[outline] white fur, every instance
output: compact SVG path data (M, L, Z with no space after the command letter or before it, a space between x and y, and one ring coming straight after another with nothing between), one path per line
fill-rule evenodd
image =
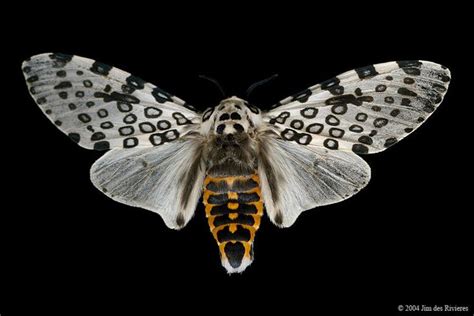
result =
M220 260L223 266L227 271L229 274L238 273L242 273L252 262L252 260L246 257L244 257L242 261L240 266L237 268L233 268L230 264L227 259Z

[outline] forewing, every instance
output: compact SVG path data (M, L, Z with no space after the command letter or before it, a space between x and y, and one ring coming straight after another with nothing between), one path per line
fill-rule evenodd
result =
M301 212L320 206L339 202L348 198L360 191L370 181L370 168L364 160L352 152L334 151L314 145L301 146L292 142L288 142L271 133L261 136L260 143L259 168L263 197L267 213L273 223L279 226L287 227L293 224Z
M144 208L160 214L167 226L175 229L183 227L192 216L201 193L205 173L201 154L203 141L193 136L187 136L174 142L151 148L114 149L108 152L93 164L90 174L92 182L98 189L111 198L119 202L132 206Z
M22 68L31 96L50 120L63 132L81 146L89 149L104 150L111 148L126 148L158 146L177 139L190 132L198 129L200 119L193 108L180 99L139 78L121 70L93 60L76 56L54 53L47 53L34 56L24 62Z
M443 99L451 79L449 70L441 65L425 61L400 61L373 65L352 70L303 91L278 103L274 109L265 114L264 120L272 125L274 130L285 140L303 145L309 144L334 150L352 151L359 154L375 153L386 149L405 137L422 124L436 109Z

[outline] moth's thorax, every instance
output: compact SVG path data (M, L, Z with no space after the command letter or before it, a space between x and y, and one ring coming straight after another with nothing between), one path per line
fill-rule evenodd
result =
M247 112L247 108L243 100L236 98L230 98L222 101L217 107L214 125L211 131L216 135L227 135L232 134L247 133L255 127L249 116Z
M256 169L256 142L254 138L256 127L250 111L244 100L234 97L224 100L213 109L213 113L208 118L210 123L207 135L208 139L207 144L206 156L207 166L207 174L214 176L228 176L253 174ZM202 116L205 118L206 113Z
M202 117L202 133L209 136L216 135L224 135L245 133L252 137L255 133L255 130L261 122L261 115L259 109L250 105L244 100L237 97L232 97L223 100L216 106L205 111Z

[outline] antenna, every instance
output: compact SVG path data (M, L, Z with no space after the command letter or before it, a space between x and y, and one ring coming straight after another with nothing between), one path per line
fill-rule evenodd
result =
M248 98L250 94L254 91L254 89L271 81L275 79L280 75L277 74L275 74L267 78L254 83L251 85L249 87L246 91L246 97Z
M203 75L199 75L199 78L204 79L212 83L218 88L221 93L224 99L225 97L226 99L226 94L225 94L224 90L220 84L216 79Z

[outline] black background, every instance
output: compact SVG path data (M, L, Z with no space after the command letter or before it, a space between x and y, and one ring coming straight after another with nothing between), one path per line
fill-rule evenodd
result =
M426 7L402 6L384 9L377 13L355 9L340 15L338 2L326 8L305 6L257 10L253 5L243 8L188 8L186 15L178 8L130 9L115 13L106 8L66 7L68 14L48 14L30 7L17 28L4 28L8 45L3 85L3 168L4 189L2 212L2 298L15 312L28 302L49 307L61 302L78 307L93 301L127 302L134 293L159 312L161 303L179 310L189 306L212 311L221 303L232 310L247 309L255 302L266 308L350 310L354 312L396 314L398 304L466 304L472 293L472 231L470 130L473 104L465 87L468 62L463 55L467 49L465 20L446 8L429 11ZM284 97L350 69L375 63L405 59L423 59L443 64L451 68L453 80L443 104L421 128L397 145L382 153L364 157L372 168L372 180L366 189L347 201L303 213L290 229L278 229L265 217L256 238L254 263L241 275L228 276L220 263L217 246L209 231L202 204L198 205L193 220L181 231L168 230L159 215L114 202L95 189L89 179L89 167L103 154L79 148L47 121L28 94L20 70L21 61L29 56L49 51L74 54L98 60L125 70L156 84L201 109L217 104L222 97L212 85L197 78L200 73L217 78L230 95L242 96L250 84L275 73L280 75L279 79L255 91L249 101L265 109ZM187 305L190 299L199 297L200 303Z

